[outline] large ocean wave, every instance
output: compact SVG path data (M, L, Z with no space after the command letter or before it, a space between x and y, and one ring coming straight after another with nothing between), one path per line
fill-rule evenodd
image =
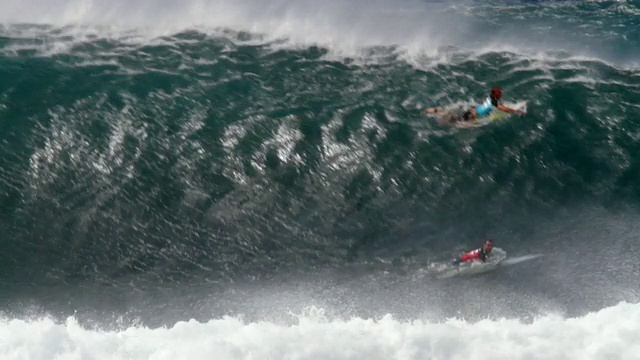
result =
M632 1L540 2L276 1L260 6L241 1L138 2L42 1L0 2L0 262L1 327L11 345L0 348L9 357L41 358L47 351L70 357L121 357L131 347L143 349L129 356L145 358L169 356L193 338L199 347L215 349L228 358L271 357L281 350L285 358L382 356L451 358L490 355L451 337L451 332L467 332L474 342L500 331L509 358L528 358L537 350L552 357L621 358L634 346L627 338L637 330L620 321L637 313L638 279L640 180L640 91L638 6ZM506 100L528 100L528 114L475 129L449 129L423 115L426 107L473 103L495 84L503 87ZM484 237L491 237L511 256L544 255L482 276L439 281L424 276L424 268L478 245ZM298 312L315 305L332 314L325 320L304 315L293 328L280 323L289 311ZM319 331L335 336L303 347L287 345L313 336ZM545 333L553 325L575 335L575 343ZM619 335L591 341L595 325ZM283 347L261 347L257 339L270 337ZM43 334L31 344L21 335L37 331ZM238 335L237 342L217 335L226 329ZM399 343L386 343L387 334L396 332ZM152 339L138 346L138 335ZM346 343L362 344L349 352ZM242 337L256 333L256 343Z

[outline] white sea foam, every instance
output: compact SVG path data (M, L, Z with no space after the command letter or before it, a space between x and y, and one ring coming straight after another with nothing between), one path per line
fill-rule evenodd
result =
M245 322L241 318L225 317L202 323L193 320L179 323L167 328L134 327L117 331L91 330L81 327L73 317L61 325L49 319L34 320L0 319L0 359L214 359L218 360L235 359L487 359L637 359L640 352L640 304L620 303L575 319L549 315L527 322L516 319L484 320L473 323L456 319L438 323L425 321L399 321L388 315L378 319L328 319L321 309L311 308L292 325L284 325L268 322Z
M161 37L192 30L219 35L221 29L250 33L252 40L281 47L305 47L316 45L330 50L327 56L365 58L372 56L371 48L388 47L388 51L416 62L447 62L452 49L473 54L500 51L506 51L524 54L564 50L571 55L607 59L612 57L597 47L598 41L583 44L572 37L565 37L566 30L547 33L558 29L538 18L552 19L558 8L551 2L533 6L527 12L515 6L494 7L470 2L450 3L441 1L385 0L329 0L320 2L309 0L272 0L259 5L249 0L187 0L183 1L149 0L130 2L123 0L32 0L16 1L0 0L0 23L5 24L0 33L13 37L41 40L11 45L4 52L32 47L47 55L69 51L72 44L98 38L114 38L125 44L154 42ZM563 13L577 23L574 32L583 33L585 28L597 34L599 27L586 20L582 25L579 15L571 15L572 2L565 2ZM614 34L607 42L623 41L625 34ZM500 32L490 27L497 24L508 29ZM606 20L612 10L602 10L602 18ZM532 30L522 31L523 24L531 24ZM46 25L44 27L29 27L22 24ZM636 9L630 3L623 8ZM616 17L615 22L625 21Z

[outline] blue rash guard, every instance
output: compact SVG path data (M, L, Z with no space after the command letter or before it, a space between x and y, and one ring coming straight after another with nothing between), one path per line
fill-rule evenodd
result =
M491 97L487 97L482 103L477 106L476 107L476 112L478 117L480 117L488 115L491 111L494 106L498 106L498 100L496 99L492 99Z

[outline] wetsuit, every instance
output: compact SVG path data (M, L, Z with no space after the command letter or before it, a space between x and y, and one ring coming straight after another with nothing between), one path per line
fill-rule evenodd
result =
M487 254L485 253L483 248L480 248L464 254L460 256L460 260L463 262L473 261L475 260L486 261Z
M479 248L472 251L465 253L458 258L454 259L452 262L457 265L463 262L468 262L476 260L479 260L485 263L487 256L483 248Z
M499 100L491 97L488 97L480 104L475 107L477 117L482 117L488 115L495 105L496 108L499 104ZM466 121L474 120L473 114L472 114L471 110L467 110L462 116L463 120Z

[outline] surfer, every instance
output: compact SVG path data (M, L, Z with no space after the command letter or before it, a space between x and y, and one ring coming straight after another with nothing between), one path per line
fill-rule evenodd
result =
M452 264L457 265L468 262L474 261L478 261L485 262L487 258L491 253L493 248L493 243L491 239L487 239L484 243L482 247L463 254L460 257L453 259Z
M445 111L435 108L430 108L424 111L429 114L435 114L440 115L440 119L445 123L449 123L450 124L462 121L467 122L475 122L479 117L483 117L488 115L494 107L502 111L509 113L525 114L522 111L505 106L499 101L502 97L502 89L497 86L493 86L490 91L489 97L485 99L482 103L463 112L455 111Z

